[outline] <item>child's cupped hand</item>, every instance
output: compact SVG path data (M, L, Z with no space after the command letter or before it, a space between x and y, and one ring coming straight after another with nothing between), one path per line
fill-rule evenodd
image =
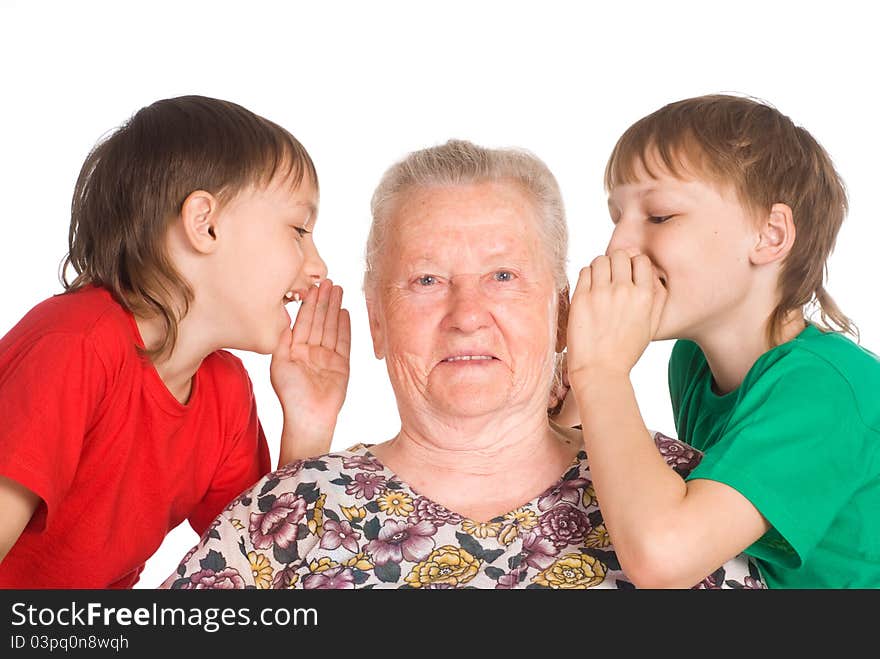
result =
M609 256L598 256L589 266L582 269L571 302L567 330L568 354L567 363L570 382L587 373L592 377L599 373L611 373L627 376L657 332L667 292L648 257L642 254L632 256L623 250L616 250Z
M272 356L270 374L272 385L281 402L285 418L285 437L290 436L298 445L290 449L299 457L323 454L329 451L336 420L345 399L349 375L351 333L349 312L341 307L343 290L329 280L324 280L319 287L312 287L303 299L292 328L284 331ZM286 447L282 446L283 455Z

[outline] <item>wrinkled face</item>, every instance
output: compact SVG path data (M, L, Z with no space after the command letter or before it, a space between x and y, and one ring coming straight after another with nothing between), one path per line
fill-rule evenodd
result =
M312 234L316 220L318 195L314 185L306 177L296 189L287 181L279 177L264 188L252 187L245 189L221 209L217 222L218 244L218 258L215 269L217 283L221 285L222 316L227 324L226 334L235 342L230 347L267 354L273 351L284 328L290 324L290 318L284 306L289 300L288 291L304 295L308 287L326 277L326 268L317 251Z
M537 230L536 210L529 196L513 183L481 183L460 186L419 188L402 194L391 213L387 251L383 252L375 282L367 283L368 306L376 356L385 359L401 412L407 407L457 418L478 416L529 405L546 408L556 333L557 295L550 265Z
M728 189L698 178L683 180L665 172L659 165L651 166L658 178L650 178L642 166L635 182L615 186L609 195L608 204L614 230L606 254L621 248L631 255L644 254L650 258L668 293L656 339L682 338L697 339L719 329L746 304L753 276L749 255L758 238L756 224L753 217L738 199L732 186Z

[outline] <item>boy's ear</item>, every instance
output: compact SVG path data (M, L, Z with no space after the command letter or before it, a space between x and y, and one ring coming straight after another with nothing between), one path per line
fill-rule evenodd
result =
M219 206L218 200L211 194L202 190L197 190L188 195L181 207L180 217L184 232L191 247L198 252L207 254L213 252L216 247L216 235L215 222Z
M567 347L567 328L570 305L569 294L569 286L566 286L558 295L557 322L557 330L555 352L560 354Z
M768 215L762 219L759 229L756 242L750 254L750 262L755 265L762 265L780 261L788 255L795 241L796 233L792 210L787 204L776 203L772 205Z
M374 292L370 289L368 284L366 288L366 302L368 314L368 318L371 335L375 357L380 360L384 359L385 354L384 349L385 340L383 323L377 311L377 304L374 296Z

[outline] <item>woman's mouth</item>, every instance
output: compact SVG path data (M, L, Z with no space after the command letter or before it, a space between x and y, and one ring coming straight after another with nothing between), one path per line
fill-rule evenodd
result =
M488 365L499 360L492 354L478 350L470 351L459 352L449 355L441 360L438 364L450 365L460 367L474 366L475 367Z
M458 356L449 357L443 360L443 362L452 363L450 362L471 361L490 361L496 359L489 355L460 355Z

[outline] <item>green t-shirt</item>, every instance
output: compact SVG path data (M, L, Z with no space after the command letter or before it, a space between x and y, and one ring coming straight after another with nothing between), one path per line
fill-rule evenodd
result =
M745 551L755 557L770 588L880 588L880 359L839 333L825 333L810 324L796 338L765 353L756 361L737 390L719 396L712 391L713 378L702 350L692 341L679 340L674 346L669 365L669 383L678 438L705 452L703 460L687 479L708 479L728 484L748 499L770 523L773 528Z

